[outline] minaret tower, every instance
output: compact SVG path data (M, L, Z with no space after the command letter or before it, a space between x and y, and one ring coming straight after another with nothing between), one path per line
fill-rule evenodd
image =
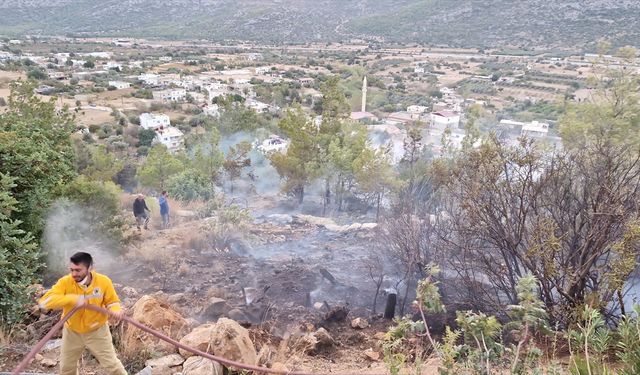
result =
M362 101L361 110L362 112L366 112L366 107L367 87L367 80L366 75L363 80L362 89Z

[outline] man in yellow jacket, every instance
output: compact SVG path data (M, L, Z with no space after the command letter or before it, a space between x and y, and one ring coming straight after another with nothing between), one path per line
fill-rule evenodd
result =
M79 252L70 257L70 274L61 278L39 301L40 307L46 309L63 309L62 316L66 316L75 306L94 305L109 309L117 319L123 317L119 299L109 278L92 270L93 260L90 254L83 252ZM127 373L117 356L112 341L112 337L107 322L108 316L99 312L87 309L80 309L66 322L63 329L60 364L60 375L77 375L77 363L86 347L91 353L111 375L126 375Z

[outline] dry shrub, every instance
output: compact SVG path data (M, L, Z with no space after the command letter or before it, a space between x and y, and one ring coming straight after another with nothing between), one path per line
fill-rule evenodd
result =
M133 374L137 373L145 367L145 362L153 357L153 353L146 348L141 349L139 348L128 347L122 339L124 336L124 324L121 322L112 329L114 341L114 345L119 358L128 373Z

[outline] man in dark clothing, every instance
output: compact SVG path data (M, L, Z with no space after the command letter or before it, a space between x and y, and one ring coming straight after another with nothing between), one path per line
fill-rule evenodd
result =
M143 194L138 194L137 198L134 200L133 207L133 212L135 217L138 230L141 230L140 226L142 222L144 225L144 229L148 229L149 215L148 216L149 209L146 205Z

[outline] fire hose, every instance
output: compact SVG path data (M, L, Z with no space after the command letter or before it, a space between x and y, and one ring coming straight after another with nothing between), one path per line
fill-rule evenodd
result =
M199 356L219 363L228 367L260 373L264 373L288 375L324 375L321 373L311 373L291 371L279 370L248 364L235 361L210 354L183 344L160 332L154 330L124 315L122 319L133 326L179 348ZM98 306L90 305L84 305L73 309L51 328L47 333L31 350L16 367L13 371L11 375L19 375L40 351L53 335L57 333L68 319L81 308L85 308L99 312L108 315L112 315L111 311ZM362 375L360 374L336 373L331 373L331 375ZM369 375L387 375L385 374L366 374Z

